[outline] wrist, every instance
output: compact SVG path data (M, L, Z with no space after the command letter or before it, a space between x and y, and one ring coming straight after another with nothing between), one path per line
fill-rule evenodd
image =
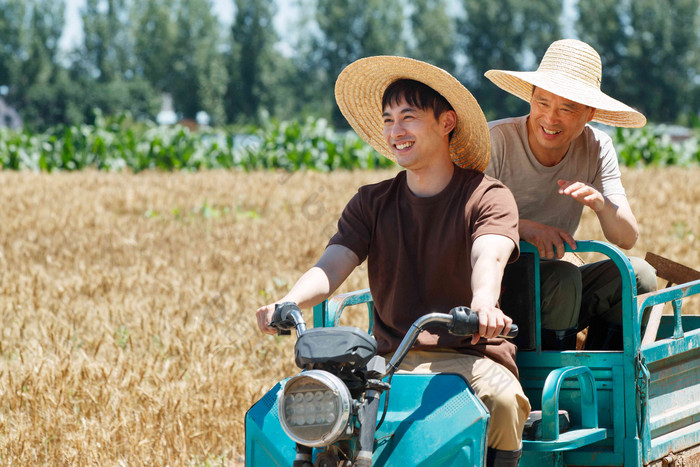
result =
M485 297L474 297L471 302L470 307L473 310L478 310L488 308L496 307L496 301Z

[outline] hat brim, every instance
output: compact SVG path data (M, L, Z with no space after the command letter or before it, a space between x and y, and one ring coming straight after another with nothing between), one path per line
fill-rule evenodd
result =
M646 122L644 115L623 103L609 96L601 91L560 74L540 71L526 72L521 72L501 70L490 70L485 73L486 77L500 88L530 103L534 86L570 100L596 109L593 121L617 127L629 127L633 128L645 126Z
M335 90L336 101L342 113L359 136L383 155L395 161L396 160L383 135L382 100L385 91L389 85L400 79L411 79L425 84L441 94L452 106L457 116L457 121L450 143L450 155L453 162L460 167L482 171L486 168L490 155L490 141L487 123L481 108L468 90L457 80L447 72L430 64L409 58L392 56L376 56L357 60L343 70L336 81Z

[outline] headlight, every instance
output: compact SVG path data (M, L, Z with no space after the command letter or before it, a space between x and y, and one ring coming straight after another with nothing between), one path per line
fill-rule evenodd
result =
M279 416L282 427L291 439L297 443L308 446L317 447L331 444L345 433L349 421L351 402L351 396L346 386L339 378L332 374L321 370L309 370L293 377L288 380L278 400Z

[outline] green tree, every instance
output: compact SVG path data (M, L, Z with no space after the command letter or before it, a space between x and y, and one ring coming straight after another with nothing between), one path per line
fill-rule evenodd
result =
M695 114L698 101L698 88L696 81L698 62L699 0L646 0L624 1L599 0L596 7L587 2L579 2L579 18L577 30L581 39L592 45L600 53L603 64L603 90L643 112L650 120L672 122L684 115Z
M275 64L282 62L282 57L273 47L278 38L273 22L274 0L235 0L236 12L231 29L231 50L228 69L230 77L227 92L227 114L230 121L245 119L254 120L263 106L272 112L275 102L266 98L275 85L274 78L278 76Z
M128 0L87 0L81 14L83 25L84 41L81 53L81 59L78 65L81 70L101 82L109 82L115 79L132 77L134 65L133 46L131 31L128 25L130 18L130 12Z
M65 13L65 4L63 0L32 0L27 3L28 8L30 29L26 38L27 46L27 53L21 67L21 85L26 88L36 85L45 85L52 81L59 67L58 58L58 45L62 33Z
M414 42L410 55L413 58L427 62L453 73L455 69L455 61L454 57L456 44L455 39L455 22L448 12L446 0L413 0L414 10L411 14L410 18L412 38Z
M18 86L13 94L13 101L20 110L26 125L32 128L41 129L59 122L74 122L79 113L72 104L82 98L78 92L71 92L72 85L68 82L66 71L59 62L59 42L63 29L66 3L62 0L31 0L26 3L26 14L25 21L29 26L24 33L25 51L16 82Z
M526 113L528 108L526 103L501 90L482 76L488 69L526 70L534 70L550 43L561 37L559 22L562 12L562 3L557 0L543 0L536 2L530 2L526 0L505 0L488 2L480 0L462 0L466 18L458 23L458 35L464 39L464 51L469 64L464 74L467 86L480 103L488 119L507 117Z
M24 29L26 10L27 6L25 0L5 0L0 3L0 85L9 86L16 85L19 77L21 64L21 59L24 49Z
M176 29L175 20L172 9L172 0L146 0L142 3L137 3L133 12L135 28L134 33L135 54L138 74L144 77L154 89L160 92L167 92L173 89L173 62L175 49Z
M317 0L315 9L316 19L320 34L314 41L314 48L318 53L312 58L317 69L325 74L319 80L319 86L316 90L319 97L333 103L334 99L333 89L336 78L345 66L362 57L385 54L396 55L405 55L405 48L402 36L404 21L402 3L398 0ZM332 105L332 121L336 127L347 125L336 105Z
M176 35L173 65L173 97L176 109L186 118L194 118L199 111L205 111L210 115L213 124L225 122L225 115L223 103L228 77L223 53L221 51L222 41L221 26L212 12L212 6L210 0L182 0L177 3Z

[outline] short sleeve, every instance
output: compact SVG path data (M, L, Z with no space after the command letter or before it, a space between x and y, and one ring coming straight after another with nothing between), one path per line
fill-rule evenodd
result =
M593 185L605 196L616 195L625 195L625 191L621 181L621 174L616 152L612 140L608 135L604 134L600 139L600 151L598 159L599 166L597 172Z
M499 179L501 175L501 171L503 166L503 160L505 153L505 138L503 133L497 125L490 127L491 152L488 165L484 172L487 175Z
M501 235L511 239L514 244L514 249L508 262L514 262L519 256L519 239L518 229L519 215L515 200L509 189L497 181L487 188L477 203L471 210L471 222L472 226L471 235L472 242L481 235L492 234Z
M367 216L363 209L363 205L361 192L357 192L345 207L338 222L338 227L337 231L329 241L327 246L335 244L345 246L354 252L362 263L366 259L368 255L372 229L370 224L367 220Z

